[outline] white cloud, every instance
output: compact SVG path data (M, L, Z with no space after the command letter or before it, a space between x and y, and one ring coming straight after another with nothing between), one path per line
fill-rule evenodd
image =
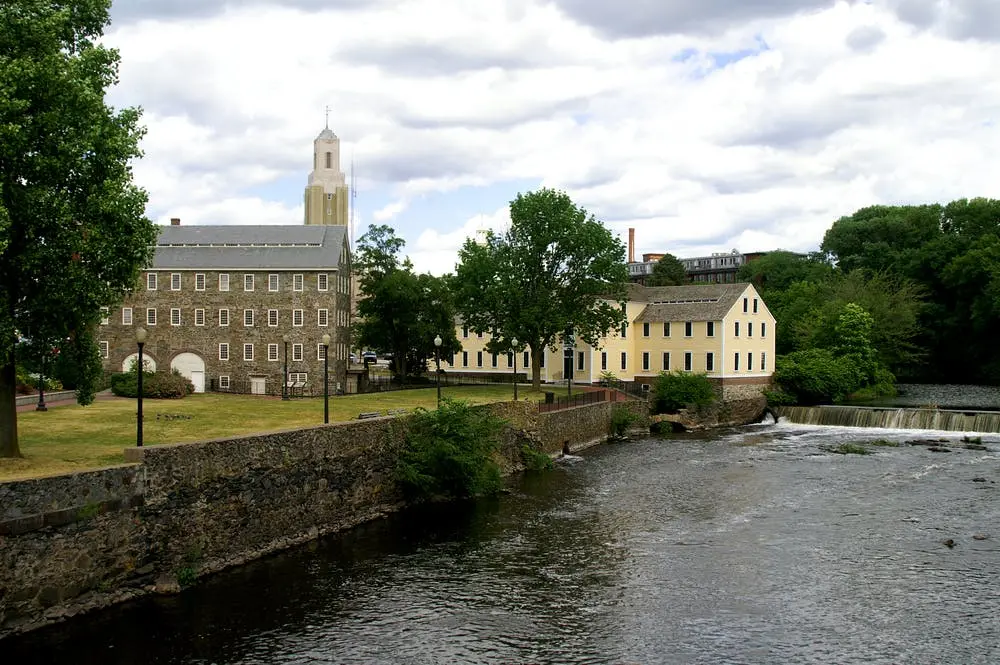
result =
M418 273L427 272L438 276L455 270L457 252L467 239L477 239L479 235L487 231L499 233L509 228L510 222L509 208L503 207L490 214L479 214L465 221L461 227L445 233L432 229L426 229L418 237L412 248L408 246L406 252L414 264L414 268Z
M343 139L342 154L357 158L367 201L377 201L364 217L396 225L419 269L451 271L456 250L476 225L471 219L423 218L406 203L426 194L526 180L563 188L618 233L637 228L637 254L662 250L680 254L710 251L816 248L830 223L864 205L921 202L994 194L1000 175L1000 78L1000 43L973 34L969 21L990 11L988 2L909 0L810 2L810 11L794 12L803 3L755 0L726 18L729 2L670 3L644 17L638 2L629 7L630 21L616 30L638 36L618 39L580 22L596 15L584 0L471 3L460 0L405 0L354 5L354 9L313 9L325 3L297 0L292 8L263 4L141 21L132 16L106 39L122 51L122 80L113 103L143 105L149 131L135 177L151 194L151 215L220 223L299 223L301 189L277 201L270 184L305 181L324 105L332 105L331 125ZM656 20L672 18L687 31L656 33ZM497 222L492 200L482 205L491 223Z

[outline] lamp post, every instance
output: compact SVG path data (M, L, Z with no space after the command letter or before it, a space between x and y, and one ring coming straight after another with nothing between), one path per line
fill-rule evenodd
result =
M283 371L282 394L282 400L289 400L288 387L288 349L289 337L286 333L282 338L284 345L284 364Z
M518 401L518 388L517 365L517 351L518 341L515 336L511 341L512 346L513 368L513 389L514 401Z
M433 341L435 348L436 371L437 395L437 405L440 409L441 395L441 382L440 359L440 348L443 341L440 335L436 335Z
M330 335L327 333L322 336L322 342L324 350L324 424L329 424L329 408L328 399L329 395L328 386L328 353L329 345L331 340Z
M137 447L143 447L143 376L144 372L143 349L147 334L146 330L141 326L135 329L135 338L138 348L137 375L137 420L136 443Z
M47 407L44 400L45 370L45 365L47 353L47 348L43 348L41 359L41 365L38 383L39 398L35 411L47 411Z

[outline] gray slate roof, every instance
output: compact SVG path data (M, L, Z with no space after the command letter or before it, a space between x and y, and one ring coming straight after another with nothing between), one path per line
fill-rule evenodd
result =
M631 299L649 303L635 321L640 322L685 321L720 321L729 311L750 284L744 283L714 284L659 287L645 287L634 285L628 291Z
M158 269L253 270L335 270L339 268L340 255L345 242L347 230L344 226L266 225L217 225L193 226L163 226L158 237L152 268Z

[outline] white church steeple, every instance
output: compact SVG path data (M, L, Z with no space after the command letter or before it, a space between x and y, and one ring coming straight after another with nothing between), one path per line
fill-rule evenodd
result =
M314 141L313 169L309 175L304 197L306 225L348 225L348 191L345 175L340 168L340 140L328 125L329 107L326 108L327 120L326 125Z

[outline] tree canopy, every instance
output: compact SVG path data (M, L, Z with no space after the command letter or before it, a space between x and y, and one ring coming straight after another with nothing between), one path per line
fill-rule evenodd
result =
M646 279L645 286L668 286L681 285L688 282L686 270L682 262L674 255L667 253L658 261L654 264L651 275Z
M397 237L393 229L385 225L374 225L359 239L354 266L360 276L360 286L365 295L357 304L361 319L356 332L358 344L376 351L393 354L393 371L403 381L408 373L423 373L427 360L435 356L434 337L441 335L440 357L449 357L461 349L455 334L455 312L453 300L446 278L414 273L409 258L400 259L399 255L406 242Z
M21 0L0 4L0 272L0 456L18 456L15 398L15 347L20 335L40 344L59 346L61 354L79 367L78 400L83 404L92 400L94 380L100 375L100 360L92 332L100 319L100 307L115 305L137 282L139 271L150 260L157 229L145 216L146 194L132 183L131 162L140 156L140 110L132 108L116 110L105 104L105 90L117 81L118 53L97 43L109 21L110 0Z
M455 283L457 310L472 331L493 334L492 351L510 351L512 338L532 350L532 375L535 388L540 388L540 365L542 353L570 334L594 346L609 331L625 323L624 304L628 275L623 244L605 227L564 192L545 188L519 195L510 203L511 226L500 234L488 232L483 243L468 239L460 251Z

